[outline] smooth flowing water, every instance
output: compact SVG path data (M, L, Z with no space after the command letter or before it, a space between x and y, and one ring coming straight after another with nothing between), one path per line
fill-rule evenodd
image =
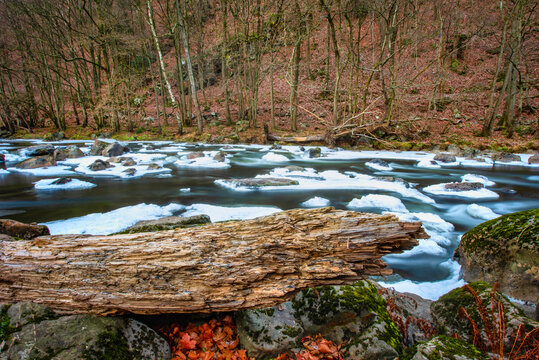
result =
M292 146L278 149L257 145L212 145L163 142L125 142L131 151L123 156L132 157L137 164L132 166L113 164L114 168L93 172L87 166L100 157L87 157L60 162L56 167L23 171L13 167L27 157L24 149L28 146L43 143L39 141L0 141L0 153L5 153L7 169L0 169L0 216L26 222L46 223L53 233L75 233L104 234L119 231L140 220L172 215L208 214L215 221L250 218L292 208L329 205L337 208L376 212L394 211L402 220L421 221L432 239L421 240L419 246L402 254L386 256L386 260L395 271L395 275L379 280L402 291L410 291L432 299L463 283L459 278L460 266L451 259L460 237L465 231L488 219L511 212L539 207L539 166L527 165L528 155L521 154L521 162L495 163L487 158L478 161L458 158L452 163L431 162L435 154L419 152L350 151L322 148L321 158L310 158L308 149ZM296 180L298 184L257 189L235 185L225 180L255 177L283 178ZM468 191L452 191L439 184L465 181L484 183L484 188ZM87 183L72 181L64 186L47 186L50 179L66 177ZM87 153L92 141L51 143L58 148L74 143ZM205 156L188 160L187 154L202 151ZM225 153L224 162L212 159L220 150ZM128 166L136 169L135 175L130 176L123 172ZM148 169L150 162L159 165L159 169ZM373 163L373 159L383 159L387 164Z

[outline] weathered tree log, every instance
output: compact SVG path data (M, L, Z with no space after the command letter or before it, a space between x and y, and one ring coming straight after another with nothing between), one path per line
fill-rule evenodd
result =
M269 133L269 129L267 124L264 124L264 129L266 141L279 141L289 143L294 143L303 144L315 142L325 142L326 140L325 135L317 135L302 137L284 137L272 134Z
M194 228L180 229L159 232L105 236L71 235L42 236L29 241L4 241L0 243L0 302L30 301L44 304L62 313L89 313L101 315L128 313L148 314L227 311L249 308L271 306L289 299L299 290L308 287L331 284L344 284L372 275L390 273L380 257L389 253L401 252L418 244L416 239L426 237L419 223L400 222L392 215L381 215L322 208L311 210L291 210L252 220L217 223Z

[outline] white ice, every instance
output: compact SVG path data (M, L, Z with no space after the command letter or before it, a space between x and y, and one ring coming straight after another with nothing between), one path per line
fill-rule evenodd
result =
M486 177L481 175L471 174L466 174L461 177L463 183L464 182L474 182L481 183L485 186L494 186L496 183L490 180Z
M84 216L44 223L49 229L52 235L61 234L87 234L104 235L121 231L133 225L137 222L143 220L152 220L167 216L171 216L175 212L184 208L184 206L179 204L174 203L164 206L143 203L137 205L124 207L104 213L93 213Z
M77 179L73 179L65 184L57 185L51 184L55 181L60 179L58 177L53 179L44 179L39 181L35 183L34 188L40 190L74 190L87 189L92 188L98 186L90 182L82 181Z
M270 162L284 162L289 161L288 157L285 156L280 154L277 154L273 152L270 152L261 157L264 160Z
M409 212L405 205L403 204L401 200L393 196L373 194L369 194L359 198L361 199L356 198L349 202L347 206L349 208L376 208L391 211L405 213Z
M306 207L325 207L330 205L330 200L326 199L327 198L318 197L316 196L306 201L301 203L301 206Z
M373 161L365 163L366 166L375 170L382 171L390 171L394 169L389 165L387 166L384 166L375 162L371 162Z
M499 195L495 192L492 191L485 188L481 188L476 190L461 191L451 190L446 189L445 186L449 183L442 183L433 185L423 188L423 191L436 195L447 196L459 198L479 200L494 200L499 198Z
M30 169L21 169L13 167L7 168L8 171L13 172L17 172L31 175L40 177L51 176L68 176L76 174L71 170L71 167L67 166L58 165L54 166L40 168Z
M186 155L180 157L174 164L179 167L194 168L222 169L230 168L230 160L227 158L222 162L212 159L219 151L208 151L204 153L205 157L200 157L192 159L188 159Z
M274 213L282 211L280 208L269 206L264 207L258 206L250 206L228 207L197 203L187 207L186 212L181 215L184 217L205 214L209 216L212 222L226 221L231 220L244 220L273 214Z
M441 167L438 163L431 159L425 159L420 161L415 165L418 167L424 168L437 169L441 168Z
M487 220L490 220L498 217L502 215L498 214L497 214L489 208L487 207L475 204L471 204L467 206L466 211L469 215L475 218Z

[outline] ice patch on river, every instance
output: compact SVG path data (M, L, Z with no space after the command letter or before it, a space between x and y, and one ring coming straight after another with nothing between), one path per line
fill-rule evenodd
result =
M105 235L121 231L129 227L142 220L153 220L167 216L172 216L175 212L185 208L183 205L174 203L164 206L143 203L138 205L122 207L105 213L95 213L69 219L44 223L49 229L52 235L61 234L84 234Z
M390 211L406 213L408 212L408 210L401 200L393 196L373 194L368 195L364 196L360 199L356 198L349 202L347 206L349 208L376 208Z
M187 207L186 212L181 215L185 217L204 214L209 216L212 222L216 222L232 220L242 220L253 219L258 217L270 215L274 213L282 211L279 207L263 206L265 207L255 206L229 207L197 203Z
M471 174L466 174L461 177L463 183L464 182L472 182L481 183L485 186L494 186L496 183L490 180L486 177L481 175Z
M320 197L316 196L306 201L301 203L301 206L306 207L325 207L330 205L330 200Z
M337 189L346 190L375 190L393 192L397 193L405 197L415 199L428 204L434 204L435 201L411 186L411 185L401 181L392 181L350 171L344 173L334 170L329 170L318 172L311 168L304 169L303 171L293 170L286 168L276 168L268 174L258 175L255 178L284 178L298 181L298 185L272 186L264 186L253 189L252 187L240 186L225 180L216 180L215 183L220 186L236 191L287 191L291 190L295 191L302 190L333 190Z
M471 204L467 206L466 211L469 215L475 218L486 220L490 220L498 217L502 215L496 213L489 208L487 207L475 204Z
M156 169L149 169L148 164L150 160L162 159L167 156L163 154L130 154L125 158L132 158L136 163L136 165L130 166L124 166L120 163L110 163L111 167L100 171L94 171L89 168L90 165L97 160L107 161L111 159L103 156L89 156L81 158L68 159L60 163L64 164L76 166L74 170L79 173L91 176L110 176L124 178L136 178L151 174L153 175L166 174L172 172L172 170L164 167ZM134 175L130 175L124 171L128 169L135 169Z
M390 171L394 169L388 164L386 165L382 163L373 161L370 161L365 163L366 166L375 170L382 171Z
M261 157L264 160L270 162L285 162L289 161L288 157L285 156L280 154L277 154L273 152L270 152Z
M230 168L230 160L225 157L224 161L219 161L214 159L214 156L218 154L218 151L205 151L203 156L192 159L188 159L188 155L184 155L180 157L181 158L174 163L177 167L194 168L220 169Z
M462 191L446 189L446 185L450 183L442 183L424 187L423 191L436 195L476 200L494 200L499 198L499 195L497 193L485 188L479 188L481 189Z
M40 177L53 176L65 176L76 175L71 169L71 167L67 166L58 165L56 166L44 167L40 168L30 169L21 169L13 167L7 168L8 171L22 173L26 174Z
M432 300L436 300L448 292L464 285L467 283L459 277L461 265L450 259L449 259L438 266L449 271L450 275L448 278L440 281L432 282L417 282L410 280L405 280L392 283L384 282L379 282L380 286L393 288L400 292L407 292L416 294L424 298Z
M35 183L34 188L40 190L76 190L87 189L95 187L96 185L92 183L76 179L70 179L70 181L64 184L51 184L61 178L54 178L52 179L44 179L39 181Z

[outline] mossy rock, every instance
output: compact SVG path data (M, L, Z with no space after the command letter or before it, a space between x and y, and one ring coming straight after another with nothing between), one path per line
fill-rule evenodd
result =
M464 234L458 249L458 253L463 269L464 278L468 281L484 281L490 283L499 282L501 291L513 297L535 303L539 302L539 209L533 209L505 215L481 224Z
M280 353L300 348L302 337L319 334L339 345L343 344L342 351L346 359L395 359L402 351L402 339L398 329L387 313L385 300L378 294L378 290L370 281L358 281L352 285L319 287L315 289L306 289L296 295L293 300L270 309L241 311L235 316L241 345L253 356L258 359L268 359Z
M172 356L167 342L147 326L127 318L112 318L75 315L61 317L28 324L10 334L1 356L2 360L70 360L74 359L89 360L156 360L168 360Z
M472 328L468 320L459 315L459 309L462 307L476 324L478 329L481 334L481 339L487 339L485 323L483 322L478 303L472 294L463 287L452 290L431 304L431 311L436 330L440 334L451 336L458 334L459 338L468 342L473 342L473 335ZM511 302L508 298L498 291L492 291L492 287L488 284L483 282L477 282L468 284L475 292L482 305L485 310L484 314L488 327L493 328L492 324L497 322L497 312L495 312L496 318L492 317L491 303L492 296L503 305L504 314L506 325L506 335L505 350L510 351L513 344L515 333L521 323L525 326L527 332L538 326L539 322L533 320L526 317L518 307ZM487 344L489 341L483 341Z
M212 223L208 215L197 215L193 216L187 217L172 216L154 220L148 220L140 221L131 227L116 234L128 234L148 232L152 232L170 230L178 228L184 228L198 226L210 223Z
M421 343L413 347L408 349L400 359L403 360L488 360L489 357L472 345L461 340L442 335L439 335L426 342Z

